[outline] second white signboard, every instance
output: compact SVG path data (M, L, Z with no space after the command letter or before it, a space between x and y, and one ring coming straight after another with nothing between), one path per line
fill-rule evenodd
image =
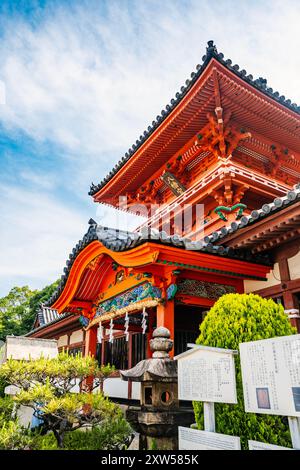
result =
M292 335L290 336L279 337L240 344L240 352L244 397L245 407L245 411L249 412L278 415L300 417L300 335Z
M249 450L293 450L293 449L281 446L274 445L256 441L249 440L248 442Z

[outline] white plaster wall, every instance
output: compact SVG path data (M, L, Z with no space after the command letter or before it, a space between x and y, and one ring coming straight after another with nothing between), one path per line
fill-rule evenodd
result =
M76 381L76 383L72 388L70 391L73 393L80 393L80 389L79 385L80 383L80 379L76 379L75 383Z
M122 379L118 377L116 378L109 378L104 381L104 386L103 390L105 394L109 397L122 398L128 398L128 382L122 380Z
M31 425L31 421L33 416L33 409L27 406L24 406L22 404L18 410L17 415L19 419L20 424L25 427L27 427Z
M245 280L244 283L244 287L245 293L249 293L254 292L258 290L274 286L279 284L280 282L280 278L279 267L278 263L275 263L274 268L267 276L267 281Z
M290 273L291 280L299 279L300 277L300 252L298 252L295 256L289 259L288 262Z
M80 330L73 331L70 337L70 345L75 344L73 343L78 343L83 341L83 330L80 329Z
M132 382L132 399L140 400L141 390L141 384L138 382Z
M62 335L64 336L60 336L58 340L58 346L59 348L65 346L67 346L68 340L68 336L66 335Z
M110 397L121 398L128 398L128 382L122 380L122 379L118 377L116 378L109 378L104 381L104 393ZM132 399L140 400L140 383L134 382L132 384Z
M19 336L7 336L6 340L4 353L2 359L4 361L9 358L12 358L18 360L24 359L26 360L33 359L37 359L42 356L52 358L56 357L58 353L58 346L56 340L52 340L36 338L25 337Z

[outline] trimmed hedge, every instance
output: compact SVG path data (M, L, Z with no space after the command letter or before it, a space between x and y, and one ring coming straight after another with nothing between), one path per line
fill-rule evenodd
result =
M296 333L296 329L291 326L282 306L276 303L271 299L264 299L254 294L226 294L219 299L210 310L200 326L200 335L195 343L199 344L229 349L239 349L239 343L264 339L280 336L290 335ZM291 442L287 418L269 415L262 415L244 412L241 370L239 359L235 357L238 405L215 404L216 418L216 432L240 436L243 450L248 448L247 440L255 440L283 446L291 447ZM193 402L196 421L199 429L204 429L203 406L201 402Z

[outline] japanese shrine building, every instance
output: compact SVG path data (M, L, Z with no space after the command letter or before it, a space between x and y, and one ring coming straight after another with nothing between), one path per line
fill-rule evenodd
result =
M148 341L155 326L167 326L175 343L173 355L185 351L187 343L196 340L204 314L222 294L234 292L256 292L282 303L294 324L299 327L300 273L299 263L300 259L300 154L300 107L271 89L263 77L256 80L217 51L213 41L209 41L203 61L181 89L102 182L92 186L89 193L95 201L135 213L147 210L147 220L133 232L102 227L91 219L87 233L70 254L59 287L44 309L58 313L49 322L38 323L28 335L38 337L57 337L59 345L95 355L103 363L113 363L120 369L129 368L151 354ZM185 207L202 208L203 214L194 209L189 213L188 224L183 221Z

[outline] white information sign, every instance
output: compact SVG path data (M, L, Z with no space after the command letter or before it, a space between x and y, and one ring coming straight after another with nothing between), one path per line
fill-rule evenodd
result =
M196 346L191 350L176 357L178 364L178 394L180 400L185 400L209 402L232 403L237 403L235 369L233 351L219 349L202 346Z
M249 412L279 415L294 417L300 417L300 335L292 335L290 336L279 337L240 344L240 353L245 407L245 411Z
M249 440L248 442L249 450L294 450L291 448L289 448L281 446L274 445L256 441Z
M179 437L179 450L241 450L240 438L236 436L232 436L211 432L210 432L183 427L178 427Z

